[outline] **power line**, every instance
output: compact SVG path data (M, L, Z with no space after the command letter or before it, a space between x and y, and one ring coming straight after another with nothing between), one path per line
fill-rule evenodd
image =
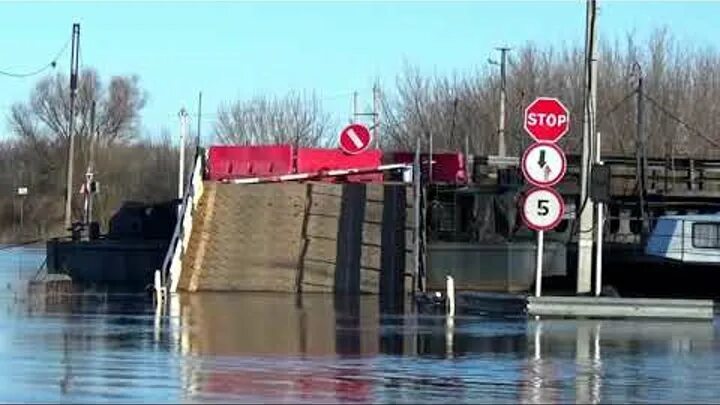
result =
M0 70L0 76L3 76L15 78L25 78L34 76L39 74L51 68L55 68L57 64L57 60L63 55L70 43L70 39L68 39L61 49L57 53L53 59L47 64L35 70L29 72L19 73Z
M633 91L629 92L626 96L614 105L613 107L606 111L602 113L600 117L597 120L598 124L601 122L603 118L605 118L610 115L616 111L628 100L634 95L637 93L634 89Z
M700 131L689 124L682 119L671 112L657 101L645 93L643 93L642 96L652 103L652 104L662 112L669 116L673 120L682 125L692 133L702 138L709 143L716 147L720 147L720 142L717 141L704 134Z

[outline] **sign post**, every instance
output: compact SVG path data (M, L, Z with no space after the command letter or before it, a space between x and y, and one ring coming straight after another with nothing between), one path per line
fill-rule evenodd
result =
M555 143L569 131L569 111L557 98L539 97L526 107L524 119L524 129L536 142L528 147L522 156L521 165L523 175L527 182L534 186L525 196L522 206L522 217L526 225L537 232L536 276L535 285L535 296L540 298L542 289L542 277L544 238L544 232L555 228L562 219L565 209L564 202L561 196L551 187L559 183L566 174L567 164L564 152Z
M596 217L597 215L596 240L597 238L596 252L596 266L595 295L599 297L601 293L602 283L603 239L603 229L604 225L603 212L604 206L602 201L598 201L596 205L597 209ZM601 157L601 137L600 132L597 132L596 137L596 153L595 155L597 164L602 165L603 163Z
M528 192L523 201L522 212L522 217L527 226L537 232L536 280L536 290L535 295L539 297L541 294L541 286L544 240L544 231L554 229L562 219L565 209L563 198L552 188L537 187Z
M542 271L543 258L544 244L544 231L537 231L537 241L536 264L536 272L535 297L541 297Z
M19 187L18 186L17 193L20 198L20 231L21 239L24 234L24 206L25 198L28 194L28 188L26 187Z

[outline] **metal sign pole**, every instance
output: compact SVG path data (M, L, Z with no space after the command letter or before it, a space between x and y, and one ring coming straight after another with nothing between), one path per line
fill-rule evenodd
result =
M602 280L602 261L603 257L602 253L603 237L603 203L596 203L597 210L597 214L596 247L596 270L595 291L595 295L598 296L601 294Z
M544 231L541 230L537 232L537 243L536 266L536 278L535 287L536 285L535 294L536 298L541 296L542 269L543 257Z
M597 209L596 216L597 216L596 241L596 270L595 274L596 278L595 283L595 295L600 296L602 287L603 247L603 224L604 220L603 215L604 205L601 201L596 204ZM601 140L600 131L596 135L596 163L602 166L601 151Z

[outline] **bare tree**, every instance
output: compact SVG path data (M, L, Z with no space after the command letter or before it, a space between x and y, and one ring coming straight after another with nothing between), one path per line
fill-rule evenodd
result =
M309 96L302 96L296 93L290 93L280 98L264 97L260 96L249 100L235 102L229 105L223 105L218 110L218 117L215 126L215 133L218 140L224 143L247 145L270 143L291 143L297 146L318 146L325 143L325 136L329 126L329 117L322 110L319 100L315 95Z
M632 76L631 67L636 63L642 67L644 77L645 115L645 131L648 136L648 155L659 157L691 154L698 157L720 156L720 151L714 145L720 144L720 121L714 119L720 112L720 53L713 47L699 48L689 44L677 44L667 29L661 28L640 45L631 32L623 42L600 42L598 69L598 129L603 135L603 153L633 155L636 146L635 121L636 116L635 97L637 78ZM468 137L471 154L493 154L497 152L497 124L499 92L499 73L486 68L465 75L445 77L423 75L416 69L408 68L398 77L396 98L383 102L383 116L387 118L385 148L412 149L417 136L427 141L431 133L435 150L462 151L464 138ZM518 156L531 140L522 129L523 110L531 100L539 96L551 96L560 98L572 113L570 131L561 142L567 150L578 153L581 143L584 73L584 49L578 45L541 48L529 43L514 50L509 56L507 82L507 115L506 128L508 152Z
M93 69L85 69L80 76L75 108L75 129L76 144L75 167L82 168L75 172L72 188L77 191L83 180L89 152L90 120L92 101L96 101L95 123L98 130L95 171L102 189L96 200L96 218L104 223L124 200L138 198L147 201L158 201L174 197L176 173L177 151L167 142L156 142L140 137L139 126L140 112L144 105L146 96L136 76L112 77L106 87ZM66 76L58 74L41 79L33 89L27 102L14 104L8 116L8 126L15 136L0 147L0 158L7 169L4 176L0 176L0 186L5 190L13 190L20 185L27 186L31 192L25 203L26 235L44 236L62 233L63 199L58 197L64 192L69 126L69 81ZM15 219L12 193L0 197L0 227L8 230ZM73 212L75 219L80 217L82 199L75 194ZM0 238L12 238L5 232Z
M127 142L136 137L141 111L145 104L146 96L139 86L139 79L135 76L117 76L111 78L109 85L105 87L94 69L89 68L82 71L79 78L75 109L75 136L82 145L91 132L89 128L92 102L96 101L96 111L95 120L99 133L98 140L105 145L111 145L117 142ZM69 81L66 75L58 74L41 79L33 90L27 103L17 103L12 107L9 121L14 134L36 143L42 138L55 142L65 142L68 138L70 114L70 98Z
M486 150L490 139L478 135L491 133L494 122L484 100L488 100L493 82L477 79L485 75L464 76L456 75L450 78L438 77L424 77L418 69L407 66L397 81L397 99L394 101L386 99L382 100L383 115L387 122L383 147L387 149L396 149L413 150L417 136L426 144L432 139L434 150L461 150L467 137L476 150Z

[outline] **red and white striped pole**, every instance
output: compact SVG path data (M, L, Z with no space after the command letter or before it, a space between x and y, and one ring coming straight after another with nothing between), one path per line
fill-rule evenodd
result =
M263 183L282 182L304 180L318 178L336 177L357 174L363 174L380 172L384 171L401 170L406 170L410 169L412 164L393 164L381 165L376 167L364 168L337 169L333 170L321 171L274 176L231 179L222 180L222 182L234 184L254 184Z

